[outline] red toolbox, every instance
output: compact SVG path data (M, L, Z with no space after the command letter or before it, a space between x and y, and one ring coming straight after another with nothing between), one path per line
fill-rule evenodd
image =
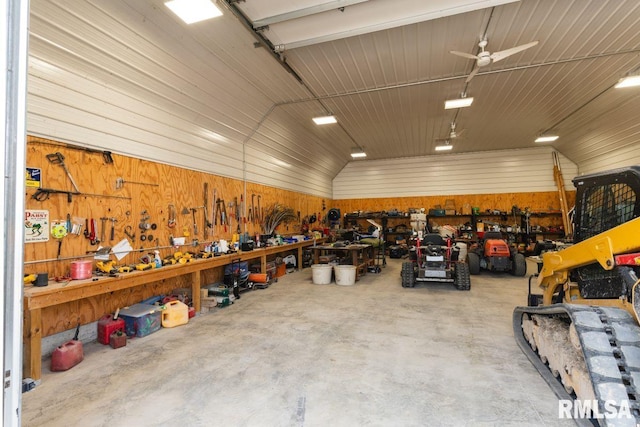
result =
M101 317L98 322L98 342L99 342L105 345L110 345L110 338L111 334L119 330L120 331L125 332L125 323L123 319L119 317L115 319L113 314L108 314ZM117 317L117 311L116 314Z

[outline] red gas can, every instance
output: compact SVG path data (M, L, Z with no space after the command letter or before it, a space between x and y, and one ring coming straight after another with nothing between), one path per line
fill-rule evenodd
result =
M65 371L80 363L83 359L83 345L81 341L71 340L56 348L52 354L50 371Z
M113 319L114 315L108 314L99 319L98 324L98 342L99 342L105 345L110 345L110 338L111 334L119 330L124 332L125 328L125 324L124 319L120 318Z

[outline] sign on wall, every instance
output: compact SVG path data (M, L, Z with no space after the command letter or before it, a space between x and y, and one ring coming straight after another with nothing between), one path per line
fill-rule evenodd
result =
M41 168L36 168L26 167L26 187L35 188L40 188L42 185L41 172Z
M25 210L25 243L44 242L49 240L49 210Z

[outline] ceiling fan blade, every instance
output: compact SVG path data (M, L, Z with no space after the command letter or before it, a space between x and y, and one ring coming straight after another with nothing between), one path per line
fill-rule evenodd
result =
M477 60L477 56L468 53L456 51L450 51L450 53L464 58L470 59Z
M467 78L465 82L468 83L469 83L474 76L478 73L479 69L480 68L476 65L472 71Z
M450 135L450 138L454 139L459 138L461 138L466 129L462 129L464 130L456 131L452 131Z
M518 46L491 54L490 56L493 62L499 61L507 57L532 47L538 44L538 41L534 41L532 42Z

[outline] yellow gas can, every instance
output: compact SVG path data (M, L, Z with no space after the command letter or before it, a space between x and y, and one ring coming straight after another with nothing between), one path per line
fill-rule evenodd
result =
M187 324L189 319L188 314L188 306L180 301L175 300L169 302L165 304L165 308L162 312L162 326L169 328Z

